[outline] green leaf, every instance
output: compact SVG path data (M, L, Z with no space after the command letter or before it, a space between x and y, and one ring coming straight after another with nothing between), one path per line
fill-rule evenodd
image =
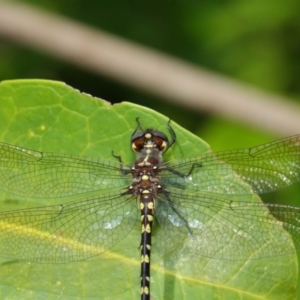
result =
M122 157L123 162L131 165L135 157L130 148L130 137L137 125L135 118L139 117L143 127L158 129L169 134L167 127L168 118L149 109L126 102L112 106L107 102L79 92L59 82L37 80L3 81L0 86L0 141L40 151L65 153L98 157L113 160L111 151ZM176 248L163 251L164 231L155 223L151 264L151 297L155 299L294 299L297 273L297 263L296 256L290 255L265 259L238 261L230 261L206 258ZM0 299L139 299L140 255L139 251L140 235L140 226L138 224L123 240L110 250L93 259L66 264L40 264L31 262L2 259L0 266ZM208 145L198 138L173 122L172 126L177 134L177 143L165 154L165 160L201 154L209 149ZM2 192L0 198L1 211L49 205L49 200L33 198L26 199ZM51 204L70 200L66 199L51 199ZM282 230L283 235L288 234Z

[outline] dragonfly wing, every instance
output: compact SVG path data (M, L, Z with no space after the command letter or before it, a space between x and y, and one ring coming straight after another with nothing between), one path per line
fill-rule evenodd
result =
M198 191L205 191L222 194L243 195L243 194L256 193L260 194L274 191L300 181L300 135L295 136L252 148L232 150L214 153L204 153L200 157L180 159L166 163L167 168L177 170L177 175L169 171L165 171L163 177L166 183L180 187ZM239 184L241 178L248 186ZM180 172L181 176L177 176Z
M185 245L185 253L195 253L205 257L230 260L237 260L254 259L266 257L271 257L295 252L294 248L289 235L283 233L282 228L291 228L290 232L295 236L298 242L296 247L300 248L300 224L294 224L295 210L284 206L269 205L270 211L264 204L257 202L253 202L255 195L248 195L244 196L244 201L239 201L240 196L235 199L231 196L230 198L216 194L206 193L191 194L186 191L171 188L169 191L169 196L172 200L172 204L162 197L158 200L157 219L165 231L165 243L167 248ZM273 212L281 215L281 220L274 219ZM300 217L300 212L296 208L298 216Z
M129 185L131 181L130 176L123 175L121 172L122 165L117 161L103 160L97 158L55 153L39 152L19 147L1 143L0 146L0 189L6 192L24 197L45 198L65 197L90 192L119 187Z
M108 193L100 197L88 198L59 205L4 212L0 213L0 256L12 259L18 259L31 261L35 261L41 263L66 263L86 259L100 254L116 245L121 240L131 231L135 224L137 219L137 211L136 202L132 200L132 195L122 195L115 193Z
M168 186L179 188L193 192L200 192L200 191L220 194L241 195L254 193L249 184L245 182L243 184L239 175L233 169L230 165L218 160L213 153L207 153L200 157L179 159L179 160L168 162L167 165L168 170L164 170L161 176L163 185L168 189ZM177 170L175 174L168 169Z

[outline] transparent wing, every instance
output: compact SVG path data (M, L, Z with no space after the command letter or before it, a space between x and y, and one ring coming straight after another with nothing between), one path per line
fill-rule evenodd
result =
M296 135L288 138L248 149L242 149L232 150L214 153L206 153L198 157L181 159L172 161L165 164L166 168L176 170L177 174L167 171L163 172L162 177L165 184L198 191L206 191L221 194L242 195L250 193L249 186L252 188L252 192L260 194L273 191L290 185L300 181L300 135ZM248 185L239 185L241 179Z
M207 193L191 194L186 191L170 188L169 195L172 200L172 205L162 196L157 202L157 218L161 226L165 231L165 248L168 249L177 245L182 245L185 240L186 245L185 253L196 253L202 256L221 259L236 260L254 259L273 256L284 255L295 252L295 250L291 245L288 235L283 234L282 227L292 234L296 249L300 251L300 223L297 221L300 217L300 208L278 205L266 204L251 202L251 194L243 201L236 201L217 194Z
M114 246L130 232L136 223L138 210L136 204L131 195L122 196L116 192L114 193L108 193L100 197L88 198L67 203L67 204L4 212L0 213L0 256L6 258L33 261L44 263L66 263L86 259L100 254Z
M103 160L97 158L71 155L54 153L39 152L11 145L0 143L0 189L9 193L26 197L52 198L69 196L106 189L129 185L131 181L130 176L126 176L121 173L122 164L117 161Z

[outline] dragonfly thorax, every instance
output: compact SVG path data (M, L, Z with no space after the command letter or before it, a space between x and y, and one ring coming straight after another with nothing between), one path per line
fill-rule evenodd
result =
M136 158L134 166L132 169L133 179L132 185L133 193L136 197L147 190L155 197L157 193L157 188L159 184L159 179L156 174L158 173L162 164L162 151L160 151L155 147L153 147L149 149L148 148L144 148L140 151L136 153Z

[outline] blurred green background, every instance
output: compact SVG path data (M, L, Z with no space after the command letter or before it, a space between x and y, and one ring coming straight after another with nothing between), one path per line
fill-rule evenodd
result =
M290 97L292 101L299 101L300 89L299 81L300 29L299 13L300 4L297 0L235 1L225 1L167 0L163 1L117 0L103 0L96 2L88 2L80 0L50 1L33 1L22 1L33 5L116 35L182 59L195 65L200 66L269 91ZM254 130L208 113L199 114L190 109L172 105L150 95L101 76L95 75L35 50L16 45L0 36L0 79L37 78L60 80L80 90L102 98L113 103L128 101L147 106L159 111L205 139L216 149L248 146L269 140L264 134L264 129ZM264 137L251 136L258 133Z
M62 1L54 0L19 1L30 4L97 28L179 58L197 66L206 68L270 92L289 97L291 102L300 103L300 20L299 16L300 2L296 0L235 1L231 0L208 1L192 0L167 0L161 1L151 0L104 0L98 1L66 0ZM63 81L75 88L114 103L129 101L155 109L207 141L215 151L240 147L248 147L280 138L276 133L272 135L263 128L255 128L206 111L203 113L168 102L103 76L97 75L33 49L18 45L7 39L0 36L0 80L26 78L39 78ZM265 200L294 205L300 204L300 187L293 187L265 197Z

